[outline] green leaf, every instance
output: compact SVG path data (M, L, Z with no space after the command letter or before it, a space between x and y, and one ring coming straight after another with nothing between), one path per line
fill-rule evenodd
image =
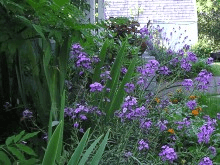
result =
M19 141L19 142L24 141L31 138L35 136L39 133L39 131L37 132L29 133L22 137Z
M53 134L47 146L43 160L42 165L53 165L55 164L55 160L57 155L58 149L59 140L63 132L62 133L63 121L60 121L59 125L58 125Z
M7 153L6 155L3 151L0 151L0 164L3 165L11 165L11 162L8 156L7 157Z
M62 6L66 4L66 3L70 3L70 1L68 0L53 0L54 2L55 3L60 6Z
M37 156L35 152L29 147L23 144L16 144L17 147L22 151L29 155Z
M104 43L100 52L99 57L100 60L98 64L96 65L93 77L93 82L99 82L100 78L101 71L101 67L103 66L105 60L107 49L109 45L109 40L107 39Z
M31 158L31 159L20 161L19 160L19 164L24 165L36 165L39 161L39 159Z
M20 134L16 135L14 139L14 142L17 143L25 133L24 129L21 133L20 131Z
M15 135L12 136L7 138L5 143L7 146L11 144L15 137Z
M114 111L119 109L121 104L122 104L125 94L124 88L125 84L129 82L132 77L132 75L133 75L136 62L137 59L135 57L131 62L127 72L122 81L116 95L114 97L108 112L107 113L108 116L112 115Z
M14 147L9 147L8 145L7 149L15 156L20 160L25 160L25 158L23 154L17 149Z
M68 163L67 165L77 165L81 156L82 153L86 144L88 137L90 129L90 127L85 133L81 140L76 149L71 157L71 158Z
M41 26L33 24L32 25L33 27L40 36L45 40L45 37L42 31L42 30Z
M86 162L89 156L97 144L101 139L103 136L102 134L98 139L96 139L86 151L79 163L78 165L84 165Z
M109 129L104 138L104 139L100 145L100 147L98 149L91 162L91 165L98 165L99 161L100 161L106 145L107 143L108 138L110 130Z

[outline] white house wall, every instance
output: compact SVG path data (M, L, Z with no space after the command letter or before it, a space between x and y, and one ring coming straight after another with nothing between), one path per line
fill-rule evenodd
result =
M189 36L188 43L192 45L198 41L197 18L196 4L196 0L105 0L105 13L107 18L112 17L132 17L137 20L138 20L142 27L147 24L150 19L152 25L156 26L160 24L160 27L164 27L168 35L173 29L173 28L177 29L175 38L173 35L173 39L178 37L178 35L182 33L183 36ZM174 40L175 41L170 41L173 43L178 42ZM179 31L179 25L182 28ZM139 9L139 17L138 14L138 7Z

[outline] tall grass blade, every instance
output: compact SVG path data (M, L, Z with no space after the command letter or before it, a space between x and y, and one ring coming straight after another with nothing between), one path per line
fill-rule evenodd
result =
M100 147L98 149L91 162L91 165L98 165L99 161L100 161L102 156L105 149L105 147L107 143L110 130L111 129L109 129L104 138L104 139L100 145Z
M136 61L138 59L134 58L131 62L127 72L124 77L116 94L114 97L109 110L107 113L107 115L108 117L113 114L114 111L119 109L121 104L122 104L125 94L124 88L125 84L129 82L132 77L132 76L134 72Z
M58 125L53 134L47 146L47 147L43 160L42 165L53 165L55 164L55 160L57 156L58 150L59 149L58 145L61 135L63 134L62 129L63 125L63 121L60 121L59 125Z
M67 165L77 165L79 161L80 158L85 146L88 139L88 134L89 136L90 127L85 133L81 140L76 149L71 157L71 158L68 163Z
M101 139L103 136L102 134L98 139L96 139L86 151L79 163L78 165L84 165L86 162L89 156L90 155L97 144Z

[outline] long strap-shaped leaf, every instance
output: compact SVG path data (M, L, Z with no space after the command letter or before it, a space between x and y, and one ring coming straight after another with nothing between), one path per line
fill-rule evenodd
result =
M53 165L55 164L55 160L58 152L58 148L60 148L58 146L60 138L63 132L62 129L63 125L63 121L60 121L59 125L58 125L53 134L47 146L47 147L43 160L42 165Z
M103 66L105 60L107 49L109 45L109 40L107 39L104 43L100 52L99 56L100 62L96 65L93 77L93 82L99 82L100 78L101 71L101 67Z
M105 147L107 143L110 130L109 129L104 138L104 139L100 145L100 147L98 149L91 162L91 165L98 165L99 162L103 154Z
M116 95L115 96L113 99L113 102L112 100L111 105L107 113L108 117L113 114L114 111L119 109L121 104L122 104L125 94L124 88L125 84L129 82L134 72L135 64L137 59L135 57L131 62L127 72L121 83Z
M82 153L86 144L88 137L90 129L90 127L85 133L81 140L76 149L71 157L71 158L67 165L77 165L81 156Z
M127 42L125 40L122 44L122 46L119 52L111 69L111 73L110 74L112 78L112 80L108 80L106 86L106 88L111 88L110 93L107 94L107 96L110 100L112 103L112 99L115 94L117 85L118 84L120 71L122 64L123 59L125 55L126 47ZM107 111L109 110L110 106L110 104L106 104L108 105L105 107Z
M78 165L84 165L86 162L89 156L90 155L97 144L101 139L103 136L102 134L98 139L96 139L86 151L79 163Z

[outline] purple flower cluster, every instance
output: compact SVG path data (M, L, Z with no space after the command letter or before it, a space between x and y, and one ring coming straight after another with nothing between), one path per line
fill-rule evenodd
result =
M124 156L127 158L131 157L132 156L132 152L128 151L129 152L125 152Z
M33 116L33 112L29 111L29 109L25 109L22 114L23 114L23 118L32 118Z
M212 161L209 157L205 157L200 161L199 165L213 165Z
M125 86L124 90L128 93L133 93L135 88L135 85L132 83L126 83Z
M155 125L158 126L161 132L166 130L167 128L167 126L165 126L169 123L168 122L167 120L161 120Z
M160 66L159 73L165 75L169 75L171 72L167 66L162 66L161 68Z
M208 64L209 65L213 63L214 59L211 57L209 57L206 62L206 64Z
M190 49L190 45L185 44L183 48L187 51L188 50Z
M197 135L198 139L198 143L202 143L203 142L207 144L209 143L210 139L211 136L215 129L216 121L216 119L212 119L208 116L207 115L206 122L203 126L199 128L200 132Z
M216 148L212 146L211 145L208 149L214 157L215 155L216 157L217 152L216 154Z
M111 76L110 75L110 71L106 71L100 74L100 78L102 79L102 82L106 82L108 80L112 80Z
M140 128L145 129L149 129L152 125L152 123L150 119L144 120L146 119L140 119Z
M82 51L83 49L79 43L75 43L77 44L73 44L72 47L72 52L71 50L72 55L71 55L70 59L76 58Z
M147 35L149 34L149 30L148 30L147 26L144 26L144 27L139 30L141 31L139 31L141 35L143 38Z
M185 87L186 90L190 90L188 89L193 86L193 81L190 79L184 79L183 83L182 81L182 86Z
M171 61L170 59L170 63L169 61L170 65L176 66L179 61L178 57L173 58Z
M183 121L174 122L179 125L177 127L178 130L181 130L185 127L189 127L191 123L190 119L191 118L187 117L183 119Z
M170 148L169 146L165 145L161 147L162 149L162 150L159 154L159 155L163 161L167 161L166 160L170 162L170 163L174 163L172 162L177 159L177 155L174 149L175 148Z
M219 114L218 112L216 116L219 121L220 119L220 112Z
M183 56L185 53L183 49L179 49L181 50L177 50L179 51L177 52L179 56L183 57Z
M93 92L101 92L103 90L104 86L103 87L100 83L96 82L92 84L90 84L90 91Z
M191 100L187 102L186 105L190 110L191 110L195 109L197 105L196 100Z
M149 112L144 106L138 107L137 104L137 100L136 98L131 96L127 96L124 101L123 105L122 106L122 110L120 111L116 111L115 114L117 117L121 118L122 121L126 120L124 119L133 120L138 119L147 116L148 112Z
M144 150L148 150L149 149L149 145L147 141L145 141L142 139L138 142L139 145L138 150L140 151Z
M195 54L191 52L187 52L187 56L188 54L187 59L188 60L193 62L197 62L198 60L198 59Z
M121 69L121 73L124 74L128 73L127 72L127 68L123 67Z
M162 99L159 105L159 108L163 109L169 105L170 103L169 99L164 99L163 101Z
M207 90L208 88L209 83L210 85L210 81L212 77L212 73L208 72L207 70L203 69L198 75L195 79L195 80L199 82L198 87L199 90Z
M183 58L180 62L181 64L181 68L188 72L191 70L192 65L187 58Z
M143 76L147 76L151 77L149 76L154 76L156 71L157 69L158 71L159 63L157 60L150 60L146 65L142 67L138 67L137 71L138 69L138 73L139 71Z
M78 104L77 103L76 108L74 108L68 107L64 108L64 117L68 117L72 120L74 121L73 127L76 128L80 127L79 126L79 123L85 120L87 120L88 117L86 116L89 114L96 114L100 116L101 115L106 115L100 111L97 107L89 107L85 105Z

